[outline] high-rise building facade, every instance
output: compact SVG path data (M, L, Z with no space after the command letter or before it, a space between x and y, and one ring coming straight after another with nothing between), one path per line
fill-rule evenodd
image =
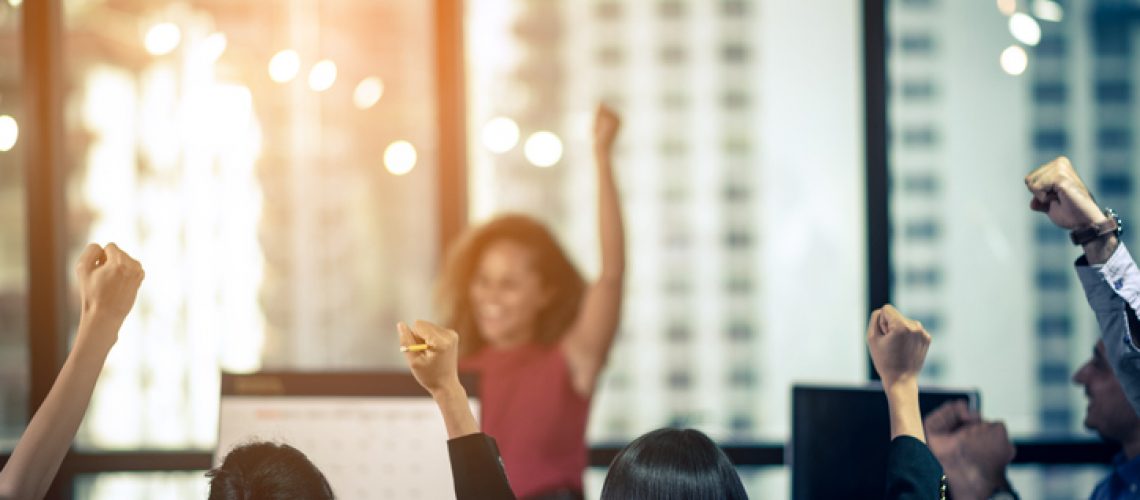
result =
M67 88L64 139L71 162L66 184L69 259L88 241L117 242L141 261L148 272L139 297L102 374L77 442L86 449L210 449L215 445L220 371L404 368L395 338L395 322L431 316L430 293L436 263L435 134L432 10L424 3L293 0L286 2L189 2L164 6L146 2L64 2ZM202 498L200 474L107 474L84 477L76 486L80 498ZM152 50L147 31L164 22L179 33L165 50ZM293 51L297 64L284 74L271 63L276 53ZM411 147L394 160L386 152L401 140Z
M624 118L613 161L626 223L627 259L626 293L621 328L593 407L589 435L592 443L623 443L657 426L697 426L722 442L785 441L788 435L792 381L857 382L864 380L862 242L858 45L859 23L854 3L838 9L830 2L769 2L760 0L531 2L512 0L470 1L466 21L471 219L475 225L500 212L521 211L545 220L590 278L598 270L595 180L591 143L593 110L600 101L616 108ZM536 167L527 150L529 136L540 131L552 131L562 142L560 162ZM750 490L770 496L786 490L786 472L780 470L745 474ZM519 134L514 149L485 141L503 117L517 123Z
M890 105L894 295L901 306L917 311L936 338L924 378L927 382L980 388L985 416L1006 421L1015 438L1089 438L1083 427L1085 397L1070 377L1090 355L1099 333L1072 267L1080 251L1069 243L1067 233L1027 208L1030 197L1021 180L1030 170L1063 154L1071 158L1100 203L1117 209L1126 219L1137 214L1131 196L1133 178L1140 170L1132 151L1138 119L1131 102L1139 3L1090 0L1010 2L957 2L937 0L898 0L889 2ZM1059 499L1086 496L1103 471L1095 468L1015 468L1014 481L1024 497ZM1037 30L1024 31L1024 22L1010 22L1013 15L1032 17ZM1026 56L1008 59L1005 51Z

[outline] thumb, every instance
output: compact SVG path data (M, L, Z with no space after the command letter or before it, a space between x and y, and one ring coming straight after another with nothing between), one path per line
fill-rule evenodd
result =
M76 265L77 274L84 276L91 273L101 262L105 262L107 257L102 247L94 243L89 243L84 249L79 258Z
M876 309L872 313L868 323L866 339L869 345L876 337L881 329L880 325L882 310L880 309Z
M413 345L417 343L415 336L404 322L398 322L397 327L400 345L405 347Z
M425 342L437 349L448 349L449 343L445 331L440 327L430 322L421 320L417 320L414 324L417 335L425 340Z

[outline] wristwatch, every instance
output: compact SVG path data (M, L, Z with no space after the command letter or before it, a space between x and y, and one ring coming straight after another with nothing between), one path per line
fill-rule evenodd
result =
M1106 208L1103 214L1107 217L1104 221L1071 231L1070 238L1074 245L1081 246L1088 243L1107 236L1112 235L1120 236L1123 231L1123 222L1116 212L1110 208Z

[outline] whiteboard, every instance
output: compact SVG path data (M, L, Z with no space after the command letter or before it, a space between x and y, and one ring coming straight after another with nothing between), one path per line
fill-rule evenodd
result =
M304 453L325 474L337 498L368 499L455 499L446 442L447 436L443 420L435 403L409 374L385 373L355 374L290 374L224 375L219 420L219 439L214 461L216 467L234 446L255 441L287 443ZM479 402L471 397L472 413L479 415ZM474 385L468 380L469 397Z

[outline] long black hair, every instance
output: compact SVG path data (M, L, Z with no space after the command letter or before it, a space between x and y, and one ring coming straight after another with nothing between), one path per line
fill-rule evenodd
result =
M619 452L611 464L604 483L601 500L746 500L747 496L734 466L721 449L707 436L698 430L663 428L648 433L636 439Z
M226 455L221 466L207 472L210 482L209 500L335 500L331 488L323 474L302 452L289 445L265 442L256 442L236 447Z

